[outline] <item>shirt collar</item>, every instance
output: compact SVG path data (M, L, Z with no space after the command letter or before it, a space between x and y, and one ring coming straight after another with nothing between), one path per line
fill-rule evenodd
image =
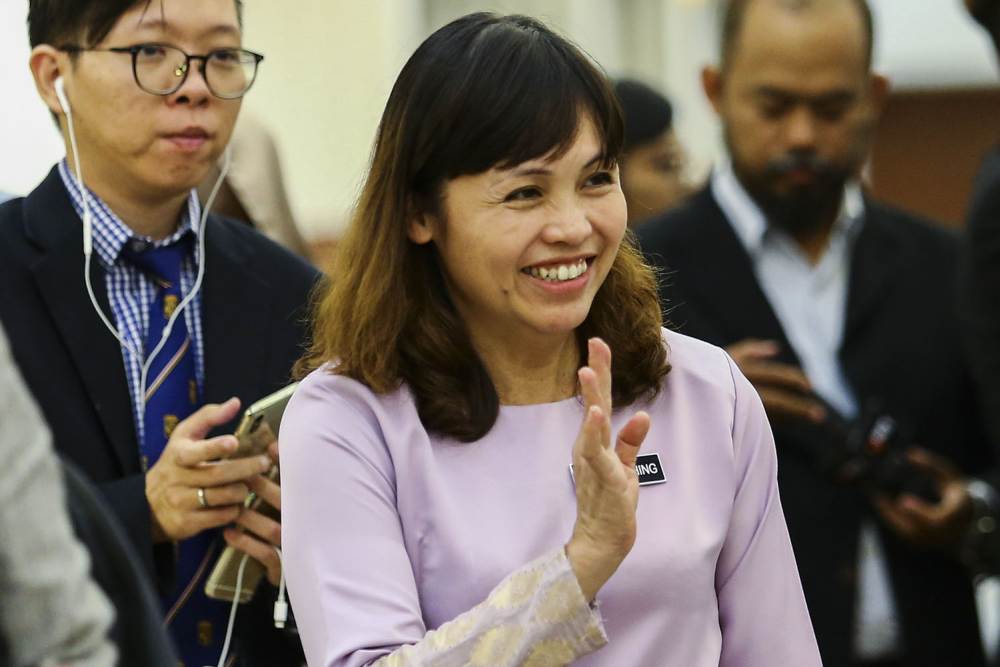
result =
M733 170L731 161L727 156L715 166L711 179L711 192L746 250L753 256L761 250L768 233L783 233L778 230L770 229L764 214L739 181ZM845 187L841 206L831 236L852 239L860 231L864 216L864 201L860 185L852 179Z
M175 232L165 239L154 241L152 238L135 233L111 210L103 200L90 189L86 188L92 223L93 245L96 254L106 270L110 270L116 263L122 250L128 242L132 241L157 247L167 246L175 243L187 234L192 232L197 238L201 209L196 190L191 191ZM59 164L59 172L74 208L82 220L83 214L83 193L65 158ZM192 256L197 262L197 254L192 252Z

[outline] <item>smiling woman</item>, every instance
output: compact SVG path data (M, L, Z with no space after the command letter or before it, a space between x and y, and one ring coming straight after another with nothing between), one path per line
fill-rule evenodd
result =
M668 367L660 337L655 282L629 241L622 243L625 226L624 201L618 186L616 161L622 145L622 118L603 74L573 47L531 20L482 18L455 22L422 45L400 74L385 109L370 171L353 223L339 246L336 277L318 307L312 349L299 368L302 373L339 358L338 372L384 392L405 383L414 391L422 421L429 429L471 442L491 429L503 397L497 391L510 386L503 368L510 357L491 342L497 338L533 343L555 325L575 339L555 359L547 351L519 365L550 375L552 365L562 365L560 384L548 401L572 395L580 345L592 336L604 337L615 351L614 401L619 406L656 392ZM591 270L579 293L567 294L573 285L532 284L530 269L552 271L584 259ZM504 402L533 402L531 397L515 396ZM545 295L547 309L535 303Z
M382 117L371 167L352 225L338 249L330 280L313 313L313 345L298 369L305 377L283 416L281 439L284 563L309 665L649 665L679 667L819 664L777 495L773 444L759 400L722 351L661 329L654 277L626 237L626 207L617 177L623 120L607 78L579 49L530 17L471 14L443 27L422 44L401 71Z

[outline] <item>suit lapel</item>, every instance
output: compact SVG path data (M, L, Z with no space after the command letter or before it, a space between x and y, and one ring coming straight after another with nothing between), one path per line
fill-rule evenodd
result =
M273 290L253 270L248 248L218 220L210 217L207 224L206 251L207 261L202 304L205 362L205 401L213 403L222 402L233 396L241 398L244 408L257 399L266 379L268 355L267 343L273 322Z
M57 171L53 170L39 188L27 200L25 217L26 233L43 251L30 268L35 282L88 393L89 401L97 413L116 457L125 473L138 471L140 466L131 401L121 351L117 341L101 322L89 299L83 282L82 224L71 204ZM98 303L105 314L113 321L105 287L104 273L95 255L91 263L91 277Z
M899 242L881 208L870 200L866 200L865 220L852 253L846 315L842 346L842 350L847 348L857 334L863 330L889 292L887 288L904 258Z
M699 218L696 224L701 228L684 239L685 269L702 275L697 279L683 280L685 291L691 292L691 300L712 316L733 343L748 337L775 340L782 344L782 357L794 362L795 356L779 321L757 280L750 257L707 187L698 197ZM706 262L704 258L712 258L714 266Z

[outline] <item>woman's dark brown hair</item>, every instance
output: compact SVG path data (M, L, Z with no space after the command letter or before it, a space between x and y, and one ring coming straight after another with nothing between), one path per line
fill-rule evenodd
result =
M393 88L380 123L371 168L350 227L336 249L330 279L314 307L311 349L296 367L299 377L333 360L330 371L356 379L379 393L394 391L404 382L412 392L425 429L463 441L476 441L492 428L500 408L496 389L451 302L433 244L417 245L407 238L408 223L419 212L439 213L441 188L449 179L515 165L550 154L558 156L572 145L583 115L590 116L603 142L603 161L613 165L621 152L623 131L621 113L607 78L580 50L532 18L478 13L462 17L433 33L406 63ZM576 330L579 342L596 335L606 340L614 353L613 380L615 406L622 406L655 394L669 369L660 331L661 319L654 278L629 239L625 240L585 322Z

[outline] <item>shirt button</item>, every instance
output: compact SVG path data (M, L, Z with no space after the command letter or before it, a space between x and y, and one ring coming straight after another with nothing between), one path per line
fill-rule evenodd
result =
M140 253L144 252L148 249L150 245L147 241L140 239L131 239L129 242L129 246L132 252L136 253Z

